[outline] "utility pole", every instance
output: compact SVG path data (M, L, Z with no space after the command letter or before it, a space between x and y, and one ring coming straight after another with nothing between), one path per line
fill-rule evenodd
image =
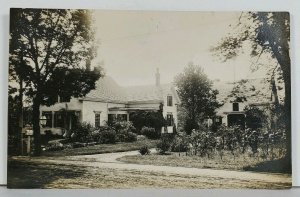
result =
M19 87L20 85L19 94L19 105L20 109L19 107L20 112L19 117L19 129L20 147L19 145L20 149L20 154L23 155L23 80L20 76Z
M23 84L23 79L22 75L19 75L19 134L18 132L19 138L19 144L20 142L19 151L22 156L23 154L23 122L23 91L24 93ZM24 62L23 56L23 52L21 52L20 55L20 61L22 67L25 63Z

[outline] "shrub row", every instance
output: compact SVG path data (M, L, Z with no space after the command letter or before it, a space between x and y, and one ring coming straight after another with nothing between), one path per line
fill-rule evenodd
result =
M144 126L141 130L141 134L146 136L147 138L152 139L156 139L160 138L161 134L161 131L159 129L155 129L150 127L146 127Z
M83 123L76 126L78 127L71 129L73 130L67 131L64 135L64 137L68 139L72 142L78 142L83 143L94 142L107 144L105 143L127 142L132 142L137 140L137 135L133 132L135 129L130 122L120 122L118 123L113 124L115 125L107 126L103 126L96 128L92 126L92 125L88 123Z

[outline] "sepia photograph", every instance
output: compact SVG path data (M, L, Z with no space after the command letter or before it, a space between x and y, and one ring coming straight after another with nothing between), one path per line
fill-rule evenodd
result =
M102 10L65 9L10 8L8 107L8 151L7 188L42 188L67 189L96 188L105 189L168 188L191 189L288 189L292 187L291 144L291 103L290 14L286 12L257 12L251 11L233 12Z

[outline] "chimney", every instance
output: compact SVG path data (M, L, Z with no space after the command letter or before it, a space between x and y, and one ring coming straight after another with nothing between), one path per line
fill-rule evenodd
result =
M160 77L159 68L157 68L155 76L156 76L156 86L160 86Z

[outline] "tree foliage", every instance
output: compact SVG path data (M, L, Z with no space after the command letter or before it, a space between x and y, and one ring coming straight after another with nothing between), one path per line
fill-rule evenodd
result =
M161 128L164 127L166 122L163 116L162 112L158 111L137 111L135 112L131 112L130 115L130 122L131 120L133 124L135 128L136 128L138 132L141 132L142 128L145 127L153 128L159 133L161 132Z
M291 102L290 63L290 53L289 49L290 41L290 16L288 12L247 12L249 13L242 12L238 24L234 26L232 33L222 39L220 43L215 47L211 49L215 54L222 58L223 62L236 57L242 50L246 44L250 44L251 48L250 55L258 59L263 54L270 54L277 62L280 66L281 69L285 87L285 91L284 108L286 128L287 144L287 157L288 165L291 166L291 114Z
M70 97L73 96L78 97L85 96L90 90L95 88L95 82L101 75L100 67L91 71L91 61L96 55L94 35L94 31L92 27L92 20L91 13L86 10L48 9L12 9L10 21L10 74L16 78L21 80L25 83L24 93L27 97L32 98L33 106L33 123L35 150L36 155L40 154L40 145L39 106L42 104L51 105L55 103L58 95Z
M181 100L182 107L185 109L186 115L186 120L185 118L187 132L190 133L193 128L197 127L199 121L203 121L205 118L214 116L216 107L217 109L220 105L216 99L218 92L217 90L212 89L212 81L208 79L207 75L206 75L201 67L191 64L184 68L184 71L175 77L175 82L178 89L178 93Z
M254 130L260 129L267 125L268 118L265 112L261 109L257 107L253 106L246 106L244 110L245 112L246 120L245 118L246 127L251 129Z

